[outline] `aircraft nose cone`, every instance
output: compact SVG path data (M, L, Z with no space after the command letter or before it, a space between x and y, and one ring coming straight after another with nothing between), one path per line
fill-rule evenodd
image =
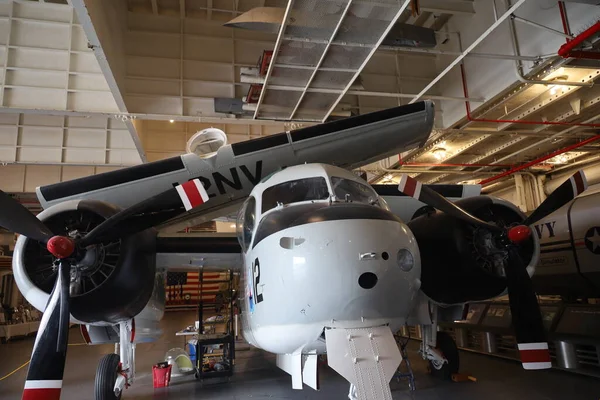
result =
M360 275L358 280L358 284L364 289L372 289L377 283L378 279L377 275L371 272L367 272Z

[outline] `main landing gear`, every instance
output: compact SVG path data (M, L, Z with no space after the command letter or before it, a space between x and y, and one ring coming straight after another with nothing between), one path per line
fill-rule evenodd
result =
M459 353L454 339L447 332L437 332L435 323L434 325L422 325L422 334L423 338L419 352L423 358L428 361L431 375L438 378L446 380L450 380L453 374L457 373L459 368Z
M133 342L135 329L133 320L118 324L120 342L115 344L115 353L104 355L98 365L96 373L94 394L96 400L120 400L123 390L132 384L135 376L135 345Z

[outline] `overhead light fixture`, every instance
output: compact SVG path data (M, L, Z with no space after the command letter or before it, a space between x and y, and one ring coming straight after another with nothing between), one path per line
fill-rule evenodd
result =
M236 228L236 224L232 224L231 223L230 228Z
M447 152L445 148L437 148L432 151L433 156L438 160L441 160L446 158Z
M174 123L174 120L172 119L169 120L170 123Z
M551 164L564 164L568 161L569 157L565 154L561 154L554 157L550 158L547 162Z
M560 75L550 79L550 82L564 82L568 81L568 75ZM549 92L551 96L553 96L557 94L559 90L562 85L549 85Z

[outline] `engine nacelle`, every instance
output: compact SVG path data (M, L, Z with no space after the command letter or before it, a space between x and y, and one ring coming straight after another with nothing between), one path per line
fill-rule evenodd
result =
M504 271L508 256L506 251L496 243L493 235L485 228L475 227L447 214L440 212L433 212L414 219L407 224L415 236L420 249L422 270L421 288L426 295L434 301L443 304L455 304L490 299L504 294L506 290ZM493 222L501 226L509 226L523 221L526 217L515 205L502 199L485 196L478 196L455 201L459 206L475 216L485 221ZM539 238L534 234L519 246L519 252L530 276L532 276L539 258Z
M134 235L76 249L75 261L71 268L70 290L71 294L71 320L75 323L115 323L130 319L140 313L149 301L153 291L156 267L155 254L156 230L150 229ZM41 243L21 235L18 239L14 250L13 265L15 280L22 294L34 307L43 312L57 277L56 260ZM71 200L52 206L37 215L48 226L54 234L68 236L75 238L82 236L119 211L117 207L104 202L85 200Z

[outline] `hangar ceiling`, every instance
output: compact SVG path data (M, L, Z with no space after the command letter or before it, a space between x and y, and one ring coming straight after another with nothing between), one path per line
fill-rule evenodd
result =
M563 58L556 54L564 42L599 24L600 8L585 2L565 2L566 18L554 0L466 0L374 1L352 0L58 0L0 1L0 158L3 177L2 190L28 193L37 182L49 183L182 154L188 138L199 130L211 126L225 130L231 143L325 121L374 111L429 98L436 103L435 131L426 147L366 167L371 182L396 183L399 170L428 183L477 182L594 137L599 132L600 60L592 58ZM591 141L523 170L545 174L598 160L598 141ZM598 31L582 42L588 53L598 55ZM258 18L264 24L248 24Z

